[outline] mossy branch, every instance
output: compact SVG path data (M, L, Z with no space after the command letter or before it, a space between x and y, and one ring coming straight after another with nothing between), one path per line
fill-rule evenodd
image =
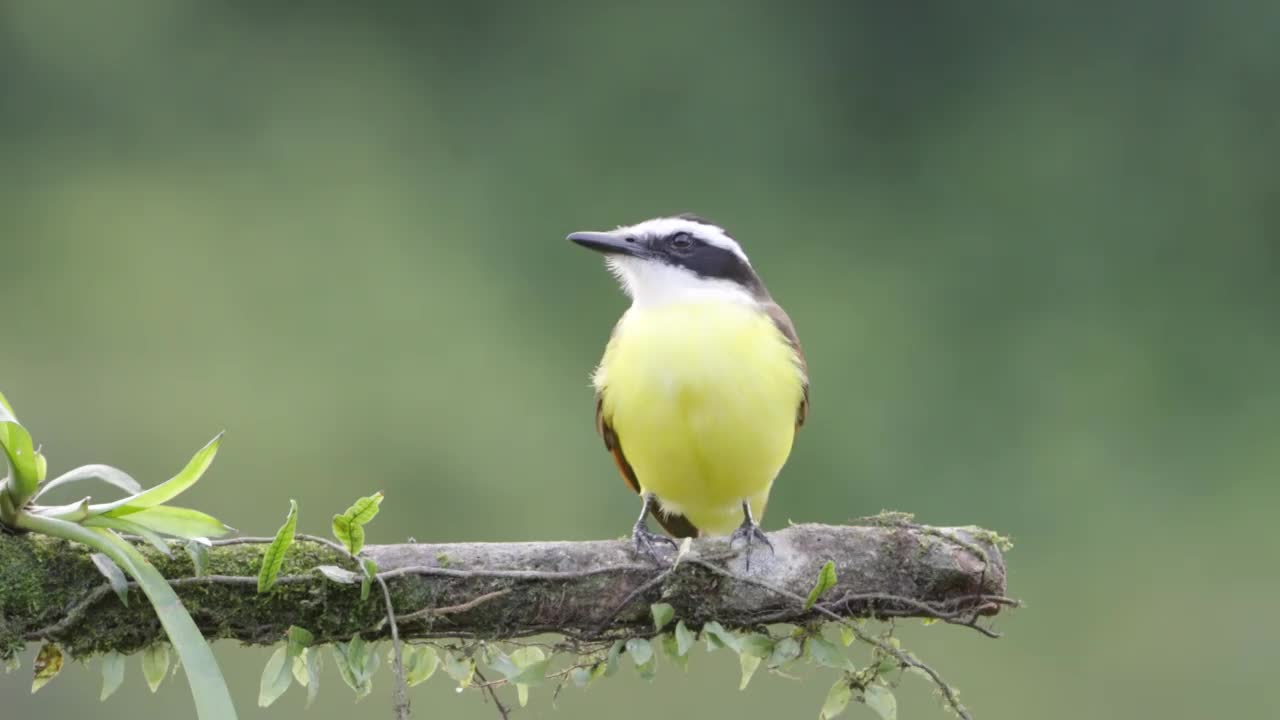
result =
M369 545L360 554L375 560L397 617L400 637L505 639L550 632L591 640L651 630L650 603L667 602L692 628L713 620L729 628L814 621L834 617L932 617L989 631L977 622L1007 606L1005 568L997 535L975 528L936 528L893 521L864 526L797 525L770 534L776 553L756 548L748 574L741 556L722 539L698 539L674 569L637 558L626 541ZM369 640L389 636L386 602L375 593L362 600L359 584L336 583L315 570L320 566L339 566L359 574L349 555L321 539L301 535L288 552L279 579L267 594L256 591L263 546L256 538L218 542L208 553L208 575L196 578L190 558L176 545L172 558L143 547L150 561L168 578L205 637L263 645L280 644L291 624L309 629L318 643L349 639L357 632ZM134 587L127 607L111 590L82 546L38 535L0 535L0 658L10 656L31 642L56 642L73 658L114 650L123 653L137 652L165 636L154 612ZM839 583L808 611L792 598L808 594L826 561L834 561Z

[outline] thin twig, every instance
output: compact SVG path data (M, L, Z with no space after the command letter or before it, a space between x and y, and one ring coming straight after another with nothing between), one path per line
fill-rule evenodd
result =
M490 695L501 717L505 720L509 720L510 714L509 708L503 704L498 695L495 686L490 684L480 670L477 667L474 672L476 678L480 680L480 687Z
M503 589L478 596L468 601L456 605L440 607L428 607L399 617L400 622L405 623L429 617L441 616L468 611L487 601L509 594L511 589ZM380 622L379 629L383 626Z
M388 586L383 578L374 576L380 586L384 601L387 615L385 620L390 623L390 630L393 646L393 663L394 671L397 681L394 710L397 720L407 720L411 715L411 710L406 679L403 667L402 648L397 622Z

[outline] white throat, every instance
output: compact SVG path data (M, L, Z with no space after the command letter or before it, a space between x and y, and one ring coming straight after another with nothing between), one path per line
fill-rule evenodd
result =
M687 269L653 260L615 255L606 258L607 267L618 279L624 291L632 300L632 308L644 308L684 302L727 302L751 305L758 304L757 298L739 284L729 280L701 277Z

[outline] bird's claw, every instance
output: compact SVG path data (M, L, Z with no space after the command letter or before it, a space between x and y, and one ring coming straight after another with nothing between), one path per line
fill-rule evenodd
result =
M658 543L667 544L674 550L678 547L676 541L669 537L653 532L642 525L638 525L633 529L632 538L632 543L637 554L647 556L660 565L662 561L657 548Z
M757 540L769 549L772 555L775 551L773 545L761 527L750 519L746 519L732 534L730 538L730 548L739 541L744 541L746 546L743 552L746 556L745 563L745 569L749 571L753 541Z

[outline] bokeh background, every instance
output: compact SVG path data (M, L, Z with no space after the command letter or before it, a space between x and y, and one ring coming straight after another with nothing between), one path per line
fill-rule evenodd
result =
M813 382L813 412L774 495L766 525L841 521L892 507L934 524L981 524L1012 535L1010 589L1030 606L1001 620L998 642L949 626L907 627L906 644L939 667L980 718L1264 718L1280 713L1275 513L1280 506L1280 49L1280 6L1265 2L889 3L801 2L317 3L130 0L94 4L7 0L0 5L0 383L59 471L91 461L119 465L147 483L165 479L217 430L228 429L221 456L189 501L253 535L273 532L295 497L304 531L321 532L352 497L380 488L391 498L370 530L372 541L587 539L625 534L636 509L593 431L588 376L624 300L596 258L563 236L689 209L718 220L740 239L804 338ZM832 676L816 671L800 681L760 676L741 693L732 656L697 654L688 675L663 666L652 685L628 676L562 695L555 709L542 690L521 718L813 717ZM189 717L191 704L182 680L150 697L134 662L123 691L99 707L97 666L73 667L34 698L28 695L30 655L20 673L0 677L5 717ZM389 675L358 706L329 664L319 705L304 714L297 688L265 712L253 704L266 650L218 645L243 718L390 717ZM413 694L420 717L496 718L482 698L436 678ZM908 677L899 695L903 718L944 717L923 682Z

